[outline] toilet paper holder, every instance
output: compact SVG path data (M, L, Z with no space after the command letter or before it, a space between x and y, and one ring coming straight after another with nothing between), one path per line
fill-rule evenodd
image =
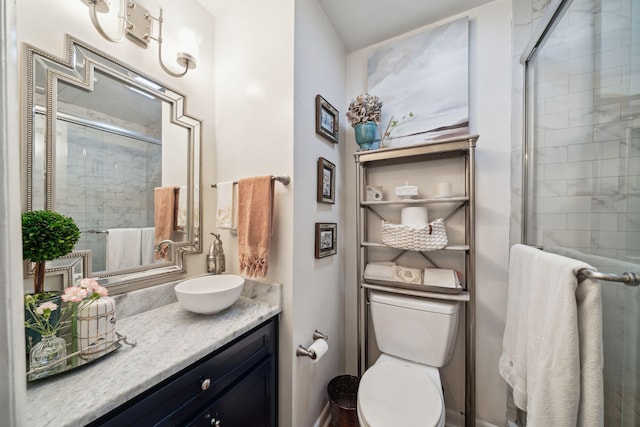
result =
M315 351L308 349L301 345L300 344L296 350L296 357L305 356L310 357L314 361L317 357ZM324 334L320 332L316 329L313 334L313 340L324 339L322 340L328 341L328 335Z

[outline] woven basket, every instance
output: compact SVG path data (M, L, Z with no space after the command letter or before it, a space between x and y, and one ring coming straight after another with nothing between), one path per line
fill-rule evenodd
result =
M440 218L430 223L420 227L382 222L381 231L382 242L386 245L392 247L402 249L418 251L429 251L438 250L444 248L448 243L444 221Z

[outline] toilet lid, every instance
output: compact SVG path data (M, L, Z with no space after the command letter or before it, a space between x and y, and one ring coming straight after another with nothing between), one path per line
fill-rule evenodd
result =
M366 425L374 427L381 426L407 427L424 426L437 426L442 416L443 406L441 394L433 380L427 374L409 366L392 363L378 363L367 370L361 379L358 391L358 415Z

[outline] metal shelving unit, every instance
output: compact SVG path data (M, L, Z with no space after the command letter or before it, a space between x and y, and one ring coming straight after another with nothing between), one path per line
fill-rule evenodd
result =
M427 298L461 301L465 304L465 426L475 426L475 297L475 149L478 135L453 138L416 146L361 151L354 154L357 171L357 182L356 197L358 206L357 225L358 329L358 369L361 376L369 365L367 352L369 331L367 307L369 289ZM384 221L383 216L375 209L388 206L436 205L448 202L456 206L444 217L445 221L462 209L464 213L464 244L450 245L441 250L453 254L464 253L464 276L463 291L455 294L421 289L421 285L411 285L397 282L373 283L364 279L364 266L368 263L370 250L383 250L388 247L381 243L370 241L370 215ZM387 166L417 164L424 162L425 168L430 162L455 158L464 158L464 179L465 193L462 197L397 200L367 201L364 197L368 183L369 172L376 168ZM397 260L406 250L394 255L399 249L389 248L390 259ZM432 265L436 265L425 252L418 252Z

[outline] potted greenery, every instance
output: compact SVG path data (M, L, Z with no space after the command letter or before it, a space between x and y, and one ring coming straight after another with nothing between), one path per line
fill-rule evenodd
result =
M35 304L52 298L59 299L61 292L44 292L45 262L69 254L81 236L79 230L73 219L53 211L40 210L22 213L22 228L23 258L34 263L34 283L33 294L28 295L24 302L26 306L30 302ZM40 340L40 334L28 328L27 333L27 352ZM57 324L59 317L59 310L54 313L50 313L46 320ZM29 311L25 309L25 320L29 321L31 317Z
M41 210L22 213L22 232L23 258L34 262L34 285L33 296L44 294L44 285L45 265L46 261L53 260L72 252L75 245L80 237L80 232L73 219L53 211Z

